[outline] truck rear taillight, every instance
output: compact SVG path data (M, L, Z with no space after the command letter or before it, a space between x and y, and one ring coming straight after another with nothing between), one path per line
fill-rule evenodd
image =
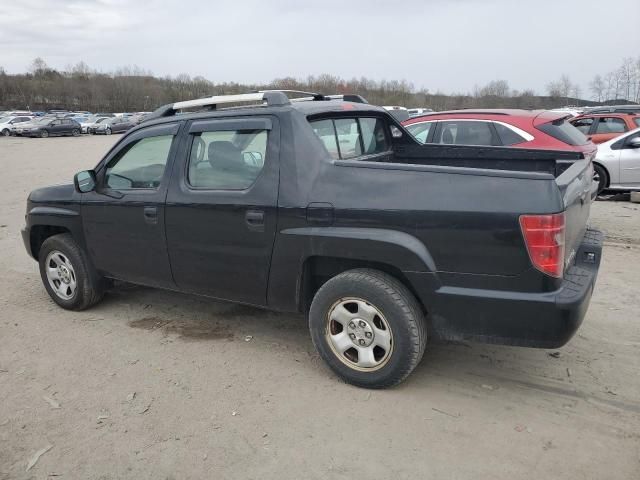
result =
M534 267L544 273L557 278L561 278L563 274L565 246L565 217L563 212L558 214L538 215L524 215L520 216L520 224L529 255Z

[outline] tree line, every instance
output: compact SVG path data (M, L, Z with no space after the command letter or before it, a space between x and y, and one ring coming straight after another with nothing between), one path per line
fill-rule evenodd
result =
M446 94L439 91L432 92L425 88L417 88L407 80L374 80L363 77L348 80L328 73L302 79L291 77L278 78L266 84L215 83L201 76L184 75L157 77L150 72L138 67L122 67L111 73L103 73L90 68L86 63L81 62L62 71L49 67L43 59L36 58L25 74L8 74L0 66L0 109L25 109L38 110L61 109L112 112L149 111L167 103L213 95L232 94L265 89L286 89L308 91L330 94L355 93L362 95L372 104L431 108L435 110L466 108L551 108L568 105L594 105L606 103L640 103L640 57L625 59L620 68L603 76L597 75L589 84L591 100L581 99L582 91L566 74L546 85L547 95L539 95L533 90L516 90L511 88L506 80L494 80L483 86L476 86L472 92Z

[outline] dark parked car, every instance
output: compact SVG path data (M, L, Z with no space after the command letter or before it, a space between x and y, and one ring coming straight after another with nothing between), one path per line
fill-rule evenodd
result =
M91 133L97 134L101 134L110 135L113 133L122 133L134 127L136 125L130 121L129 118L121 117L112 117L98 123L95 127L90 130Z
M592 294L601 257L602 234L586 227L594 191L592 163L581 152L419 144L386 110L367 104L328 100L318 94L313 100L292 102L280 91L185 101L163 107L121 139L93 169L76 174L74 184L35 189L29 196L23 239L28 253L39 262L43 285L54 302L66 309L82 310L101 300L109 278L308 315L311 337L322 358L342 378L356 385L377 388L398 384L416 367L425 349L428 336L555 349L568 341L581 324ZM176 114L179 110L254 101L255 106Z
M46 117L33 122L29 122L22 127L20 127L15 130L15 134L21 136L40 137L45 138L51 136L67 136L65 135L79 136L81 132L81 127L79 123L71 119L63 118L54 118Z

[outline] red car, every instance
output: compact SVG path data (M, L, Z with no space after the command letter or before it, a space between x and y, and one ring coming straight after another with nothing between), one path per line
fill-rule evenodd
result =
M412 118L401 123L421 143L464 145L507 146L525 148L578 151L587 157L595 155L597 148L590 140L569 122L570 117L561 112L543 111L487 109L481 109L440 112Z
M605 113L601 114L584 114L570 120L569 122L596 144L604 143L629 131L640 127L640 115L624 113Z

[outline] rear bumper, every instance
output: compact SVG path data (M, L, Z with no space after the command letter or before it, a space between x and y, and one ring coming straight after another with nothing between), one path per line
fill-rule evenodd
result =
M586 313L595 284L601 258L603 234L596 230L588 229L576 254L574 264L567 268L560 288L554 292L539 293L487 290L444 286L438 289L427 305L431 304L431 325L437 336L452 340L467 339L490 343L546 348L557 348L568 342L580 326Z

